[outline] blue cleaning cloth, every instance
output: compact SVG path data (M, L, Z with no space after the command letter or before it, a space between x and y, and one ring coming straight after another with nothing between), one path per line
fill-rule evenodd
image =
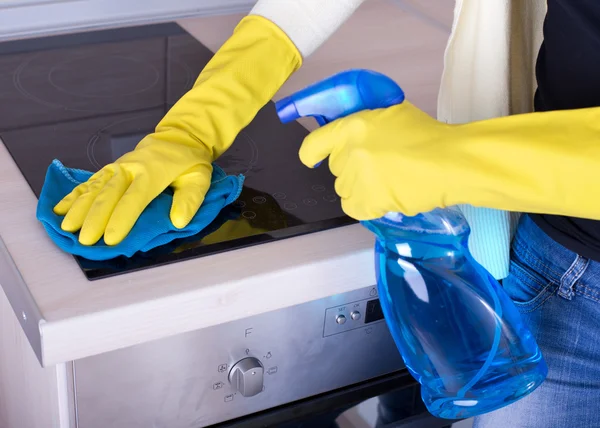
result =
M86 181L93 174L87 171L66 168L60 161L54 160L48 168L37 208L37 217L55 244L65 252L91 260L108 260L121 256L130 257L139 252L145 252L178 239L192 236L198 234L215 220L223 208L235 201L240 195L244 180L243 176L229 176L217 166L213 164L213 169L211 186L201 207L188 226L182 229L174 228L169 216L173 195L166 191L159 195L143 212L127 237L120 243L114 246L107 246L103 240L92 246L84 246L78 242L78 233L64 232L60 226L64 217L54 214L53 207L79 184Z
M486 208L475 207L468 205L461 205L459 206L471 228L468 245L472 255L495 279L500 280L506 278L509 272L510 252L511 242L517 226L520 215L521 214Z

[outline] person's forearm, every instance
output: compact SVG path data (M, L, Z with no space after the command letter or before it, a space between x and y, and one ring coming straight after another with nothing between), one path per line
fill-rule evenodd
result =
M206 145L215 160L227 150L240 130L249 123L261 107L267 103L294 71L300 67L303 57L307 56L332 34L364 0L337 0L333 1L297 0L259 0L252 11L236 28L235 32L223 45L203 70L192 89L175 104L157 126L155 138L173 140L172 133L180 133L190 137L185 139L188 143L200 143Z
M600 219L600 108L584 109L518 115L454 126L457 136L456 143L459 147L460 156L452 158L460 163L455 170L462 172L449 179L457 189L456 195L461 199L452 202L523 212L554 214L594 219Z
M365 0L259 0L250 13L265 17L282 29L296 46L304 58L310 55L338 29L346 20Z
M201 72L192 89L185 94L167 113L157 126L154 138L169 141L179 140L188 145L203 144L211 152L213 160L222 155L230 146L240 131L254 118L257 113L274 95L294 71L300 67L302 60L300 52L279 27L270 21L260 16L251 15L244 18L236 27L233 34L221 47ZM176 139L176 134L182 137Z

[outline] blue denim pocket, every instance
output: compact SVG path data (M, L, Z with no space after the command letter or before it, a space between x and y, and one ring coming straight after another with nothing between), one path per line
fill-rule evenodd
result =
M534 311L547 301L549 297L556 293L559 285L551 279L543 275L540 271L545 271L539 267L545 263L528 250L526 246L518 242L514 242L512 250L509 275L503 282L503 287L518 309L522 313Z

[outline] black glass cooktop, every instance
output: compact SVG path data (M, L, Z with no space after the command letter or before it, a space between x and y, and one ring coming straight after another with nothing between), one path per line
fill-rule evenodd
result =
M47 168L55 157L67 166L95 171L133 148L139 140L149 133L168 110L193 84L198 75L213 53L174 23L161 25L95 32L5 43L0 43L0 136L35 194L39 196ZM131 257L99 262L76 258L86 276L94 279L221 252L352 223L344 214L334 190L334 180L326 167L313 170L304 167L297 158L298 149L307 131L297 123L284 125L279 122L273 103L269 103L240 134L231 148L217 163L230 174L244 174L247 178L241 198L226 210L201 234Z

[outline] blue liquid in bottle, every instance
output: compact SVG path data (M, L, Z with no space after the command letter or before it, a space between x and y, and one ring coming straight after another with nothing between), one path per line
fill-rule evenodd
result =
M422 386L422 398L431 413L439 417L451 419L472 417L503 407L529 394L543 382L547 374L547 367L538 346L511 300L493 277L473 259L468 249L467 242L470 231L467 222L457 209L440 209L413 217L405 217L399 214L389 214L385 218L362 223L376 235L375 258L378 288L383 312L394 339L410 372Z
M376 235L375 262L380 299L386 322L409 371L421 384L422 398L430 413L438 417L452 419L472 417L501 408L529 394L543 382L547 375L547 366L533 337L510 299L498 283L470 254L467 243L470 230L467 222L458 209L444 208L410 217L392 212L380 219L361 223ZM284 123L305 116L315 117L320 125L361 110L387 107L404 101L404 94L400 87L384 75L366 70L350 70L333 76L281 100L275 104L280 118Z

